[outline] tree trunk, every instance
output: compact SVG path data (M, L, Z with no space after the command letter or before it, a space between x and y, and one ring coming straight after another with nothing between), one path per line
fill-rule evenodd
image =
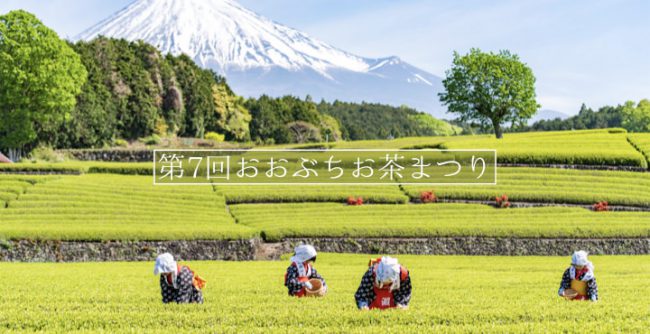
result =
M16 158L16 149L8 149L8 156L9 160L13 161L17 161Z
M503 134L500 122L496 120L492 120L493 124L494 131L497 139L501 139L503 138Z

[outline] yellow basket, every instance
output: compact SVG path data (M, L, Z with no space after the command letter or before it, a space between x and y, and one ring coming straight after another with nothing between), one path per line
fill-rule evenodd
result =
M306 296L313 297L321 297L325 295L326 291L325 287L320 279L310 279L309 282L311 283L312 287L311 289L306 288Z
M571 300L577 297L578 296L578 292L576 290L570 289L565 289L563 293L564 298Z

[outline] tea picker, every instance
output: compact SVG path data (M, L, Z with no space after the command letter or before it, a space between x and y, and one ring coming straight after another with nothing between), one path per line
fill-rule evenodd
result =
M571 266L564 272L558 293L560 296L570 300L589 300L594 302L598 300L598 289L594 273L594 266L588 259L588 253L585 251L576 251L572 256Z
M160 275L160 283L162 299L163 303L203 303L203 297L202 290L207 282L193 272L189 267L178 265L170 253L165 253L158 256L155 263L154 275Z
M355 295L356 304L360 310L398 308L403 309L407 309L410 301L412 289L410 275L407 269L399 264L397 259L389 257L383 257L370 261L368 269L362 278L360 285Z
M301 245L296 247L294 255L291 259L291 263L285 274L284 284L287 288L290 296L302 297L306 296L315 297L320 297L325 295L327 291L327 287L325 281L312 265L316 261L317 253L314 247L310 245Z

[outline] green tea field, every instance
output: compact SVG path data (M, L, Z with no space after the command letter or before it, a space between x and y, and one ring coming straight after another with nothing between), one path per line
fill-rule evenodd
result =
M496 333L650 333L650 42L650 1L439 1L69 0L0 0L0 333L236 333L345 334Z
M497 148L499 161L497 185L407 185L396 182L382 185L283 185L243 186L212 184L201 186L153 186L151 162L131 163L68 161L60 163L22 163L0 166L0 254L20 259L52 246L49 252L61 252L58 243L94 245L112 242L147 246L141 242L220 242L258 240L263 245L277 245L303 238L342 241L354 239L408 240L412 238L514 238L520 240L595 240L608 247L591 249L601 299L596 303L571 303L557 297L558 284L573 249L555 248L554 253L567 256L507 257L493 249L490 257L396 255L411 272L414 288L412 303L408 311L358 312L353 296L370 254L320 254L316 266L327 280L330 291L326 298L301 300L287 297L282 280L287 261L222 262L218 261L190 262L192 268L208 280L204 305L161 305L157 278L151 274L153 262L116 262L102 257L102 263L0 263L0 332L167 332L171 329L178 332L286 333L291 332L358 333L377 331L409 333L426 332L576 332L643 332L650 324L650 304L643 299L650 274L648 255L597 255L602 254L645 254L643 249L628 249L650 238L650 175L647 171L648 136L612 130L511 134L498 142L487 136L407 138L385 141L341 142L329 146L336 148ZM495 198L506 194L510 207L500 207Z
M299 332L338 333L399 332L403 333L436 332L464 333L469 332L520 333L543 332L645 332L650 324L650 303L647 299L650 269L648 257L593 256L601 301L595 303L568 302L556 295L560 278L570 261L569 257L513 257L399 256L400 262L410 270L413 284L413 295L409 310L360 312L356 308L353 295L367 266L369 255L321 254L315 266L328 282L329 294L321 299L297 299L288 297L281 280L288 262L193 262L189 266L208 280L204 305L165 305L161 303L157 277L152 274L152 263L52 264L0 263L0 309L0 332L39 332L44 330L63 333L100 332L163 332L276 333Z

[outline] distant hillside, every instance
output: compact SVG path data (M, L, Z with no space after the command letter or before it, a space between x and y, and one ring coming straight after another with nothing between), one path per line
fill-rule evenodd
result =
M536 113L529 121L528 124L532 124L542 120L552 120L557 118L564 119L568 118L570 116L566 114L558 111L557 111L545 109L546 110L541 110Z

